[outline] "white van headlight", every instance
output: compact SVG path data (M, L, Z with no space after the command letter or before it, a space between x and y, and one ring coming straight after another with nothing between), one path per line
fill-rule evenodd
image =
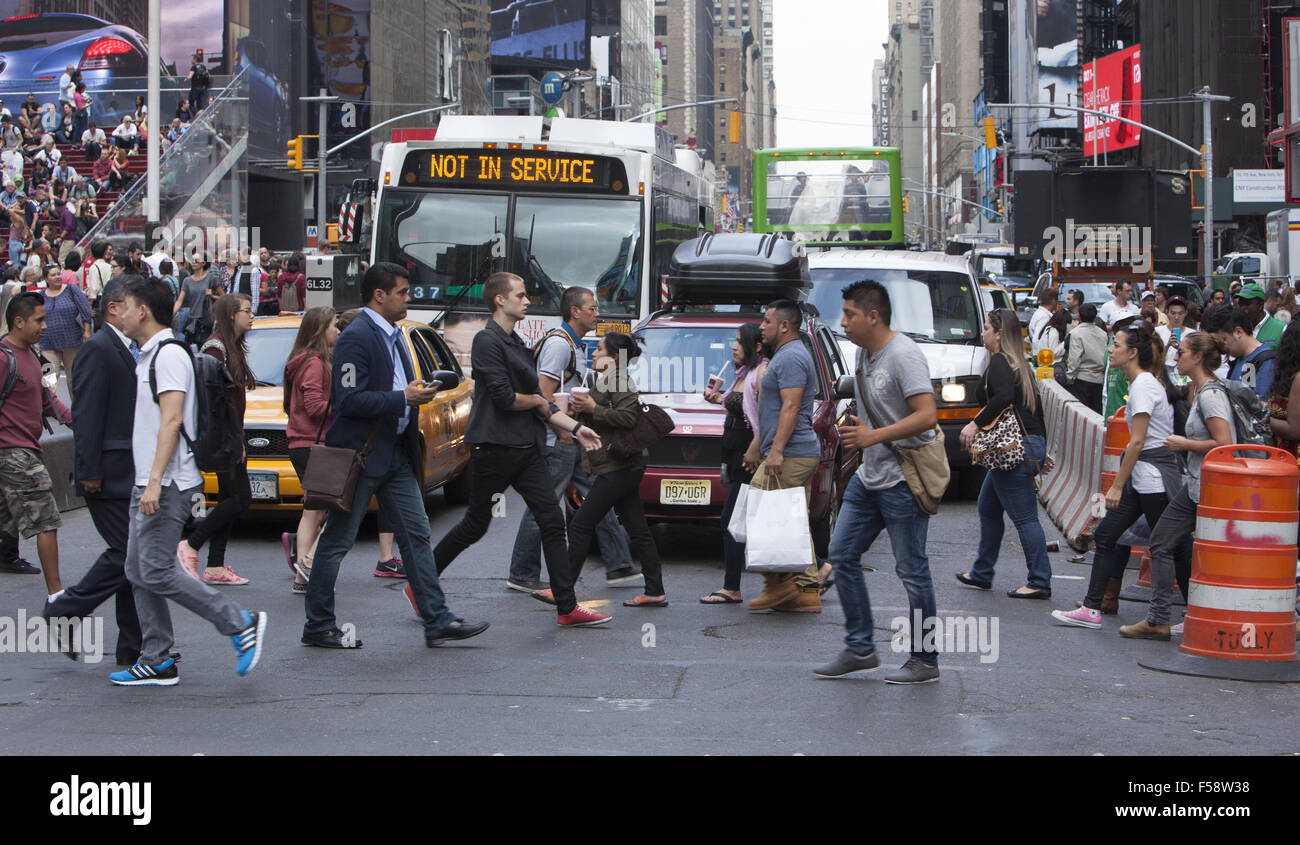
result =
M948 403L964 403L967 398L966 385L959 383L947 383L942 385L940 395L941 400Z

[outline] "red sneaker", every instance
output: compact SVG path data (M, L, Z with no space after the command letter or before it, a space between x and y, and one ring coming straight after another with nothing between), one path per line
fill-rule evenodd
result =
M411 587L408 582L404 587L403 591L417 617L422 619L422 616L420 612Z
M598 613L585 609L580 605L576 605L573 611L567 614L557 614L557 624L562 627L593 627L607 623L612 620L612 616Z

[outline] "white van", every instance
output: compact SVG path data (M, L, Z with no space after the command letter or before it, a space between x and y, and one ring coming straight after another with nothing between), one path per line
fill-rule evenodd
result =
M832 249L808 254L812 289L807 300L817 308L825 322L839 333L841 354L849 371L853 369L857 349L839 329L844 287L863 279L880 282L889 293L892 307L891 328L916 340L929 363L950 465L956 481L959 470L971 468L969 453L959 450L958 434L982 407L975 401L976 388L990 360L981 340L986 310L969 258L934 252ZM971 482L981 474L970 473Z

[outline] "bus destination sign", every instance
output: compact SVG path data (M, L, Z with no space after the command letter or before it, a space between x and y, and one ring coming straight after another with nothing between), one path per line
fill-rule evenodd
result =
M552 151L496 149L440 149L413 151L406 156L399 185L414 187L473 188L627 194L628 187L623 164L611 157Z

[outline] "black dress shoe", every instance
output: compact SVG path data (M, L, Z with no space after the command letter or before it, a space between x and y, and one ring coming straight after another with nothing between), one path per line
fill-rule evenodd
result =
M304 632L300 641L305 645L336 649L358 649L362 647L362 641L356 639L349 641L345 640L343 633L340 629L335 628L324 632Z
M468 639L484 632L489 626L488 622L471 623L458 618L431 634L426 634L426 646L435 647L447 641Z

